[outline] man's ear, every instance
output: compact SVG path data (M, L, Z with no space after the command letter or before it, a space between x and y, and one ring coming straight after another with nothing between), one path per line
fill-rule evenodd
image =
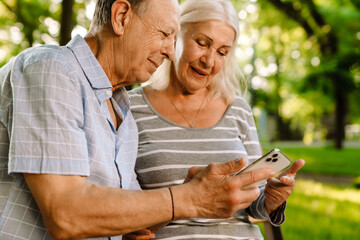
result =
M113 3L112 7L112 11L111 20L114 33L118 35L122 35L124 34L125 26L128 22L129 23L132 12L132 9L130 3L126 0L118 0Z

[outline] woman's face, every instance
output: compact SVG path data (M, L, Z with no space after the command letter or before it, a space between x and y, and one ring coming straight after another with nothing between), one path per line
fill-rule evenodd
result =
M235 35L234 29L224 22L217 20L213 20L209 21L189 24L182 34L180 41L182 40L182 53L178 62L177 75L178 81L183 89L189 93L193 93L206 87L214 76L222 69L227 55L230 51L234 41Z

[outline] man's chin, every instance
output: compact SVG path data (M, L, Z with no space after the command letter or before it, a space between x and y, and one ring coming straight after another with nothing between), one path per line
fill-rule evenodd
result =
M138 78L137 78L135 83L143 83L147 82L150 78L151 74L149 72L148 74L144 74L144 75Z
M126 81L123 82L117 85L113 86L113 90L118 88L120 87L124 87L129 86L135 84L139 84L147 82L150 78L151 74L149 73L146 73L136 76L133 75L133 76L127 78Z

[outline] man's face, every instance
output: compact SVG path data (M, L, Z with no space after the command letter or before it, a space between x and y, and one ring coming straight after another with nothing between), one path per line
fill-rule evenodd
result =
M179 6L177 0L163 0L159 1L155 0L148 0L148 6L145 12L141 17L134 15L128 28L124 35L125 44L119 60L122 66L118 66L119 71L127 71L125 85L147 81L150 77L162 63L166 59L172 60L174 56L174 39L179 30Z

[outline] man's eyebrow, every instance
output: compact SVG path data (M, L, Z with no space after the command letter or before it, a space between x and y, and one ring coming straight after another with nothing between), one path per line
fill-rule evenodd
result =
M163 27L159 29L161 31L166 33L167 34L171 34L175 32L176 31L174 27Z

